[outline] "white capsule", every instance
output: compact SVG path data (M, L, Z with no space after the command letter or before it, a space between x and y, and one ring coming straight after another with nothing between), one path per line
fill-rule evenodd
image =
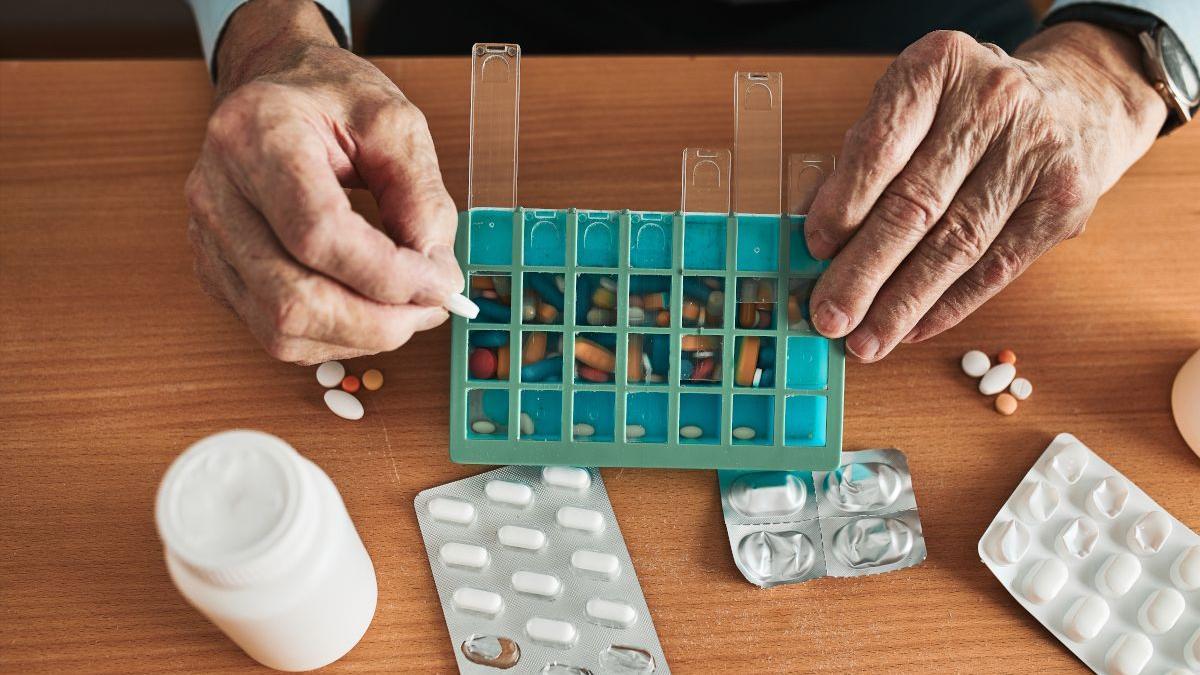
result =
M1095 580L1096 587L1104 594L1114 598L1123 596L1134 585L1141 573L1142 567L1138 559L1131 554L1122 552L1110 556L1098 570Z
M1060 496L1058 490L1052 485L1044 481L1036 480L1023 484L1017 491L1017 502L1018 510L1029 523L1036 526L1049 520L1057 510L1060 502Z
M1055 598L1068 580L1069 573L1065 564L1056 558L1049 558L1034 562L1025 576L1022 586L1025 597L1035 604L1044 604Z
M540 617L533 617L526 622L525 629L526 633L533 641L561 648L567 648L574 644L577 638L577 632L574 626L568 622Z
M329 361L320 364L316 370L316 380L323 386L327 388L335 387L339 385L345 376L345 369L343 364L338 361Z
M556 521L560 527L586 532L590 534L598 534L604 531L604 517L599 511L570 506L565 506L558 509L556 516Z
M494 619L504 608L503 598L497 593L469 587L461 587L452 594L452 602L454 607L459 610L483 615Z
M364 408L361 402L351 394L339 389L328 389L324 395L324 401L329 409L336 415L347 420L360 420L364 414Z
M1138 675L1153 655L1153 646L1151 642L1145 635L1138 633L1125 633L1118 637L1106 654L1105 663L1109 671L1114 675Z
M978 350L971 350L964 354L961 360L961 366L964 373L971 377L981 377L990 369L991 365L989 357L983 352Z
M696 425L686 425L680 428L679 433L682 438L691 439L696 439L701 437L704 433L702 428Z
M615 579L620 574L620 564L618 558L614 555L606 553L587 550L577 550L571 554L570 563L575 571L583 575L609 580Z
M1030 381L1025 378L1018 377L1013 380L1009 387L1009 391L1017 400L1025 400L1031 395L1033 387Z
M528 413L522 412L520 415L520 432L521 436L530 436L534 434L536 429L534 421L532 417Z
M1170 577L1173 583L1182 590L1191 591L1200 589L1200 545L1194 545L1183 551L1171 566Z
M490 560L490 556L487 550L480 546L456 542L447 542L439 550L439 556L442 562L449 566L478 570L486 566Z
M645 428L641 425L631 424L626 426L626 439L631 440L643 438L646 434Z
M585 423L577 423L573 425L573 438L589 438L595 434L595 430L593 426Z
M633 607L625 603L597 598L590 598L585 605L585 611L589 619L593 622L603 626L615 628L629 628L636 620L637 614Z
M529 485L514 482L495 479L488 481L485 485L485 494L490 501L518 507L526 507L532 502L533 492Z
M498 539L502 545L525 550L539 550L545 546L546 536L542 531L532 528L510 525L505 525L498 529Z
M732 432L734 438L741 440L753 440L756 436L756 431L754 428L747 426L740 426L734 428Z
M465 501L442 497L437 497L428 501L428 511L433 518L439 521L464 525L470 525L475 519L475 509L473 505Z
M477 420L472 423L471 428L474 433L482 435L490 435L495 433L497 428L495 424L488 420Z
M586 490L590 485L590 474L587 469L565 466L547 466L542 469L542 478L544 483L556 487L573 490Z
M562 588L562 584L558 577L548 574L526 571L517 571L511 577L511 583L514 590L523 593L548 598L552 598L558 596Z
M1067 611L1063 619L1064 632L1073 640L1077 642L1084 642L1098 635L1110 617L1110 609L1108 605L1101 597L1090 595L1078 599Z
M1158 552L1165 544L1172 530L1172 520L1166 513L1160 510L1154 510L1144 514L1132 525L1127 533L1126 543L1134 553L1143 556L1149 556Z
M1020 561L1028 550L1031 542L1031 534L1028 528L1018 520L1007 520L997 524L989 537L987 549L992 558L999 564L1003 566L1011 565Z
M1118 517L1124 509L1129 497L1129 489L1119 477L1110 476L1099 481L1089 494L1087 498L1087 508L1093 514L1110 520Z
M1162 588L1151 593L1139 608L1138 621L1143 630L1151 634L1162 634L1172 629L1185 609L1184 597L1176 590L1169 588Z
M1001 363L992 367L984 374L979 383L979 391L985 395L995 395L1005 390L1011 383L1015 376L1016 370L1014 365L1006 363Z
M640 307L628 307L628 321L630 325L642 325L645 321L645 310Z

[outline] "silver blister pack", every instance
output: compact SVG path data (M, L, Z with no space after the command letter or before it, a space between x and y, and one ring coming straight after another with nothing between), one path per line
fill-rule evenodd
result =
M879 449L843 453L841 466L829 472L746 471L722 470L718 472L723 512L733 556L740 571L752 583L764 587L801 582L825 576L848 577L883 573L917 565L926 558L926 549L906 457L897 449Z
M420 492L413 501L460 672L485 673L501 670L552 675L584 675L606 673L670 673L653 622L599 472L595 468L508 466Z

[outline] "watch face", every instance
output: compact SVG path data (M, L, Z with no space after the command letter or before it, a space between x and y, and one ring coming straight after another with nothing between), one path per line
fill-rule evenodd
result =
M1159 46L1169 84L1174 91L1189 102L1189 107L1194 106L1200 101L1200 75L1197 71L1196 65L1191 61L1185 48L1174 31L1165 25L1159 33Z

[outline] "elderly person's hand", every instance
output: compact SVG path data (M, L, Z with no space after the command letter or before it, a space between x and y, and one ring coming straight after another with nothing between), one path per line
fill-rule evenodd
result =
M1080 234L1100 195L1151 145L1164 122L1167 108L1142 75L1139 52L1131 38L1084 23L1064 23L1041 32L1011 55L958 32L933 32L904 51L879 81L865 114L847 133L838 168L820 190L809 211L805 238L814 256L834 259L810 296L815 327L829 337L847 336L846 351L862 361L877 361L901 343L924 340L950 328L989 299L1055 244Z
M448 316L441 306L448 296L462 291L464 282L452 251L457 219L455 207L443 184L433 144L423 116L387 77L366 61L338 48L315 3L255 1L238 10L225 31L217 61L217 100L199 158L186 184L196 270L206 291L234 310L273 357L286 361L310 363L396 349L418 331L440 325ZM384 232L373 227L350 207L345 187L367 187L378 201Z

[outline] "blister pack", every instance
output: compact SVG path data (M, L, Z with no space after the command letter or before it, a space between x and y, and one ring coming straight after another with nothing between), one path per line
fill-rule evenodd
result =
M986 530L977 547L982 560L1017 600L1092 670L1117 675L1200 672L1200 536L1169 515L1151 498L1071 434L1061 433L1052 441Z
M809 472L719 470L719 484L725 522L734 559L740 571L751 583L764 587L801 582L825 576L850 577L882 573L913 566L925 560L926 550L906 457L897 449L878 449L843 453L841 466L834 470Z
M598 470L572 467L508 466L420 492L413 501L460 671L484 673L516 667L517 672L569 675L669 672L649 611Z

